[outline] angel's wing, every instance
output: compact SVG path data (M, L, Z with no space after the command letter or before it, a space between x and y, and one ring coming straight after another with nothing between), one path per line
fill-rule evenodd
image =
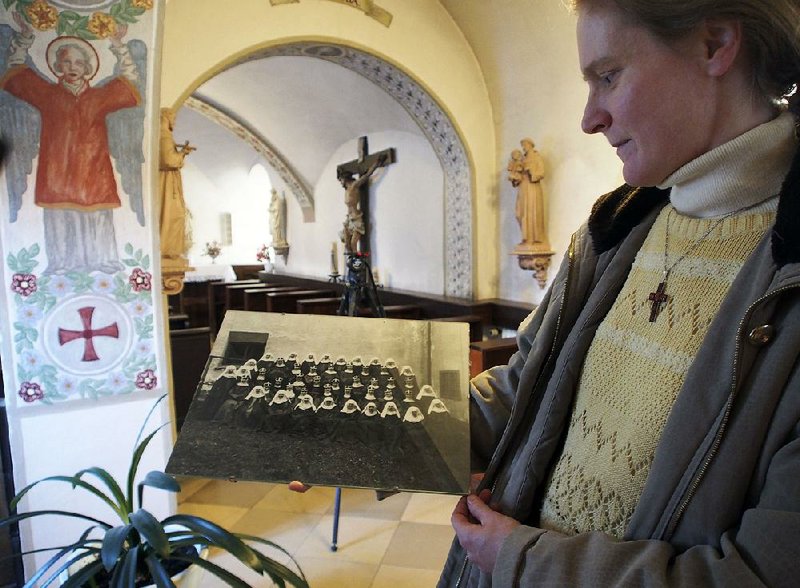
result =
M0 133L9 147L5 166L9 204L9 221L13 223L17 220L17 215L22 203L22 198L28 187L28 177L31 173L33 161L38 152L41 126L40 115L36 109L4 91L0 91ZM9 25L2 24L0 28L0 79L7 73L7 60L10 42L15 32ZM38 72L29 56L27 65Z
M139 106L123 109L113 113L107 117L107 126L109 142L109 149L120 175L124 192L129 196L131 209L136 213L137 219L141 226L145 225L142 180L144 157L142 146L144 134L144 125L146 105L144 101L147 75L147 48L144 42L137 40L128 41L129 51L137 69L137 79L135 85L143 101ZM119 75L119 66L116 67L113 78ZM99 87L108 82L110 78L99 83Z

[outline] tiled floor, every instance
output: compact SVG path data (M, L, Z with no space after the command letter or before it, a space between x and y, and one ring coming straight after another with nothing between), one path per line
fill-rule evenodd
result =
M343 489L337 552L330 551L333 518L334 488L313 488L303 495L292 492L282 485L188 479L182 481L179 511L203 516L233 531L254 535L274 541L295 558L313 588L427 588L435 585L454 534L448 520L458 497L424 494L398 494L379 502L371 490ZM232 557L221 553L211 553L209 560L234 572L255 588L274 586L269 580L252 572ZM218 579L207 574L200 582L200 588L214 588L227 585ZM264 549L265 553L282 560L280 552Z

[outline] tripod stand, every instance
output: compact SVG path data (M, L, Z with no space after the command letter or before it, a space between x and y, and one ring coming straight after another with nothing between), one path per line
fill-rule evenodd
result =
M365 255L361 253L349 253L346 264L348 269L345 281L345 287L337 314L344 316L358 316L358 310L361 305L369 307L374 317L386 318L385 311L379 299L376 285L369 264Z

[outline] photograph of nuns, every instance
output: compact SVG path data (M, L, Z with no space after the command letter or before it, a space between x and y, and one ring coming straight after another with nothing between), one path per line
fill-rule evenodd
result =
M456 323L232 311L227 313L166 469L176 475L282 483L297 479L315 485L459 494L467 492L469 483L468 360L468 326Z

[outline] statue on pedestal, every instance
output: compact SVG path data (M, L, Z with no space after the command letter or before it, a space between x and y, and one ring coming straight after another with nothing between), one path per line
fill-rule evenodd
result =
M286 239L286 204L285 195L279 195L277 191L273 188L269 209L270 217L270 226L272 237L272 246L278 255L285 255L289 248L289 245Z
M522 149L513 150L507 167L508 179L518 192L515 209L515 215L520 227L522 239L511 253L519 257L520 268L533 270L542 288L546 282L550 258L553 254L547 237L544 208L544 199L541 181L544 177L544 163L531 139L526 138L520 141Z

